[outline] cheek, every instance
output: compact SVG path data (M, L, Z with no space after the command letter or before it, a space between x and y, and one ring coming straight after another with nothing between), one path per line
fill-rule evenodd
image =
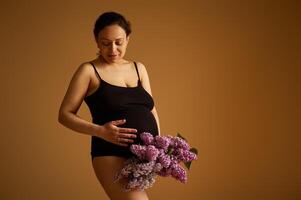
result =
M100 50L101 52L105 53L109 53L110 51L110 49L102 46L101 45Z
M127 45L124 45L117 48L121 50L121 51L125 51L127 47Z

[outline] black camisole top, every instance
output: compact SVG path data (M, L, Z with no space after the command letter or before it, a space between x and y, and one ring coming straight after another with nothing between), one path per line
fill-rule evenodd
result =
M138 79L136 87L126 87L113 85L103 80L96 69L92 62L90 63L93 67L97 76L100 81L100 85L95 92L90 95L85 97L84 100L90 111L92 118L92 122L101 125L114 120L126 119L127 122L117 127L122 127L133 128L137 129L137 138L133 140L136 144L141 142L139 134L143 132L148 132L155 136L158 135L158 129L156 121L152 112L151 111L154 106L154 101L152 97L142 86L136 63L134 61ZM99 137L93 136L91 138L91 151L92 161L95 156L118 156L127 158L133 155L132 154L129 149L130 145L127 147L120 146L107 141Z

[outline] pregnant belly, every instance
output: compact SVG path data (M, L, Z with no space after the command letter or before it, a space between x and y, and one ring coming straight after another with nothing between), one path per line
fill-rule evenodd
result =
M143 132L148 132L155 136L158 135L158 129L156 121L154 116L150 110L144 107L135 107L131 109L127 109L127 110L120 113L116 116L116 119L126 119L126 123L122 125L118 126L120 127L133 128L137 129L137 136ZM135 143L141 143L140 137L135 138Z

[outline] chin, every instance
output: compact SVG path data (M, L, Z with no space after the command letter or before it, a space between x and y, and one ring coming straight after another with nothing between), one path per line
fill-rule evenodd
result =
M119 57L117 58L110 58L110 57L106 59L107 61L108 62L113 63L117 63L123 59Z

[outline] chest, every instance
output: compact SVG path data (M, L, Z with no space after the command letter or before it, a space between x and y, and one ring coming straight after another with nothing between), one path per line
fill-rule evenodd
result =
M109 83L113 85L124 87L133 87L137 86L138 76L135 70L132 66L128 66L130 67L125 67L120 69L108 68L103 68L99 73L102 79Z

